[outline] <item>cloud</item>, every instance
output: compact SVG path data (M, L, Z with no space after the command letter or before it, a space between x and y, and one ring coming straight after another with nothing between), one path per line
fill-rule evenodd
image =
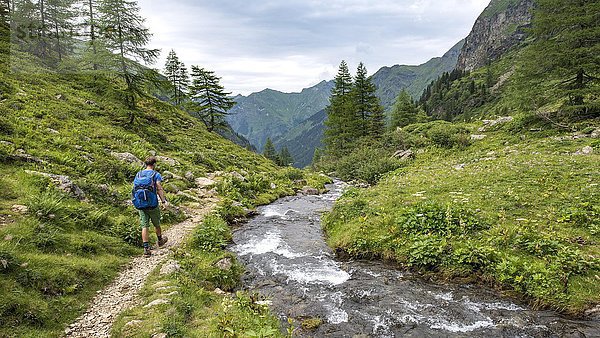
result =
M161 68L168 50L173 49L187 65L196 64L216 71L229 91L246 94L268 88L286 91L296 91L325 79L332 79L341 60L346 59L352 66L363 60L372 73L380 67L398 64L419 64L442 54L468 34L476 18L490 0L318 0L257 0L253 1L231 0L172 0L168 1L140 0L139 4L153 34L152 46L163 50L163 57L155 67Z

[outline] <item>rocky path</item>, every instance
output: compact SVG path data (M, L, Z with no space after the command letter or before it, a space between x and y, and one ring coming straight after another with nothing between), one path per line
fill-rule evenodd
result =
M119 313L138 304L137 294L143 286L149 274L158 266L165 262L172 250L182 244L187 237L208 213L214 210L216 199L206 199L199 203L195 203L194 207L186 210L189 218L182 222L173 226L164 232L169 239L167 244L162 248L153 250L153 255L149 258L140 256L133 259L109 286L98 292L97 296L92 300L87 311L65 330L66 337L109 337L111 328Z

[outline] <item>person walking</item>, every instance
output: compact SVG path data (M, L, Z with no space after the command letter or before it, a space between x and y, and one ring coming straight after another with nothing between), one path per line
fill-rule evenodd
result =
M139 213L142 231L142 236L144 252L145 257L151 257L151 249L149 243L149 231L150 221L154 226L158 241L158 247L163 246L168 240L167 236L162 235L160 223L161 213L158 201L160 197L161 205L166 208L168 205L162 185L162 177L160 173L155 170L157 159L153 156L145 159L145 164L146 168L138 172L135 177L133 184L133 203Z

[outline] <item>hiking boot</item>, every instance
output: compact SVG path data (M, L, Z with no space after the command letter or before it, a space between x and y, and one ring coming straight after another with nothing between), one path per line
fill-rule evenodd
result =
M161 247L166 243L167 243L168 239L168 237L166 236L162 236L162 238L158 240L158 246Z
M150 249L148 248L144 248L144 251L143 256L146 257L150 257L152 254Z

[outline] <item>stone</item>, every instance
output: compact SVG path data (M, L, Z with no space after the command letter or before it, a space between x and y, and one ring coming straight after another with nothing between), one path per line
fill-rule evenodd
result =
M59 175L34 171L25 170L26 173L39 176L46 177L50 178L53 183L61 190L80 200L85 200L86 196L82 189L77 186L68 176L63 175Z
M581 154L584 155L589 155L593 153L594 151L594 150L591 146L587 146L585 147L581 150Z
M275 188L276 190L277 186L276 184L271 182L270 185L270 189L274 190Z
M59 94L54 97L58 100L66 100L66 96L62 94Z
M157 333L155 334L154 334L150 337L153 338L165 338L168 336L164 333Z
M166 262L161 268L159 272L162 275L168 275L177 272L182 269L178 262L174 260L169 260L171 261Z
M16 213L21 214L26 214L29 210L27 206L23 205L22 205L14 204L16 205L12 205L11 210Z
M195 179L195 183L198 188L205 188L210 187L215 185L216 183L215 181L209 178L204 177L200 177Z
M60 132L56 130L51 128L48 128L46 129L49 133L54 134L60 134Z
M402 160L412 159L415 158L415 155L413 151L409 149L407 150L402 150L396 151L392 157L395 158Z
M188 171L184 174L185 179L191 182L194 182L195 178L194 174L192 173L194 172Z
M591 139L592 138L600 138L600 128L599 128L595 130L590 134Z
M463 164L458 164L452 167L456 170L463 170L465 168L466 164L462 163Z
M9 234L7 234L4 238L5 241L11 241L13 238L13 236Z
M97 103L95 101L91 100L86 100L85 103L89 105L97 106Z
M15 160L18 160L26 162L31 162L43 164L48 163L40 158L39 158L26 153L23 149L17 149L17 153L9 156Z
M156 156L156 159L160 162L166 163L167 164L171 166L175 166L179 165L179 162L169 157L163 156Z
M136 326L137 325L143 322L142 320L133 320L131 321L126 323L125 326L126 327Z
M246 178L241 174L235 171L233 172L230 173L230 174L232 177L237 179L243 182L246 181Z
M233 266L233 262L231 258L229 257L225 257L214 264L214 266L220 269L221 270L228 270Z
M305 186L309 183L304 179L299 179L301 180L294 180L293 183L294 185L301 186Z
M128 152L121 153L117 152L111 152L110 155L119 160L123 162L127 163L131 165L142 166L143 162L134 155Z
M478 134L480 135L475 134L470 136L471 140L482 140L486 138L487 136L488 135L482 134Z
M170 300L166 299L157 299L145 305L144 308L148 308L156 306L165 304L169 304L170 302Z
M302 188L302 194L307 195L317 195L319 194L319 190L308 186L306 186Z
M213 292L219 295L225 295L228 293L224 291L219 288L215 288Z

